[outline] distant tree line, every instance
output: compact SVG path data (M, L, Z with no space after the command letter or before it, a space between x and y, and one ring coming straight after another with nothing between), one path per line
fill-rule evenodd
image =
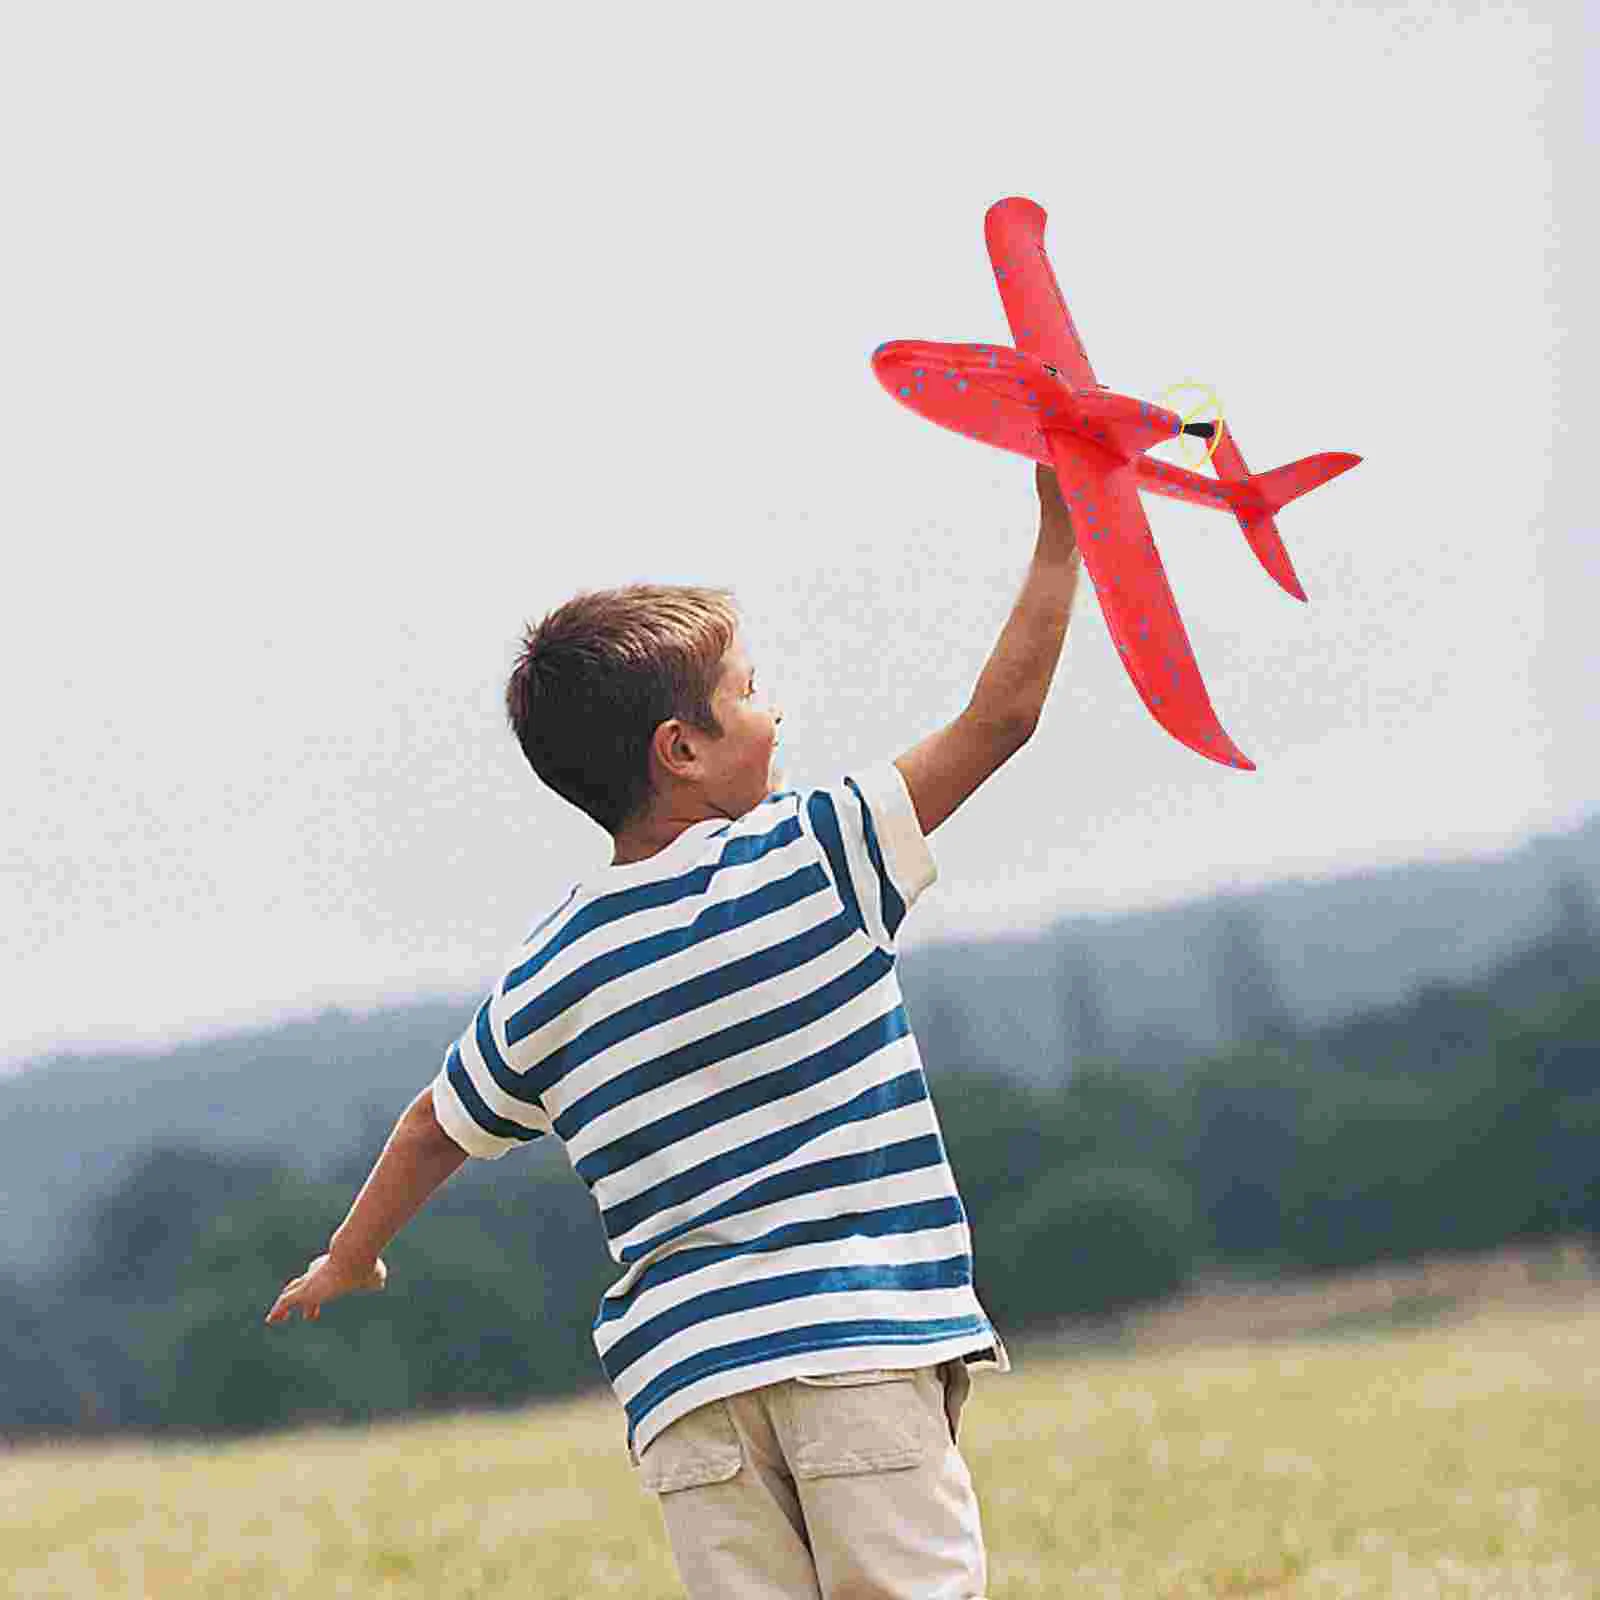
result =
M964 1064L964 1042L981 1031L981 1017L913 1016L947 1144L974 1232L979 1292L1003 1333L1114 1312L1173 1293L1200 1273L1298 1274L1553 1237L1600 1236L1600 967L1593 920L1577 905L1547 938L1479 985L1430 985L1401 1006L1298 1033L1272 997L1243 935L1232 950L1249 1042L1179 1066L1079 1057L1047 1083ZM245 1431L314 1420L364 1420L416 1410L505 1405L601 1383L589 1332L599 1295L615 1275L591 1201L551 1140L499 1163L469 1163L389 1249L390 1291L341 1303L317 1323L270 1329L261 1321L275 1294L337 1226L389 1129L386 1115L334 1173L317 1182L283 1163L190 1147L152 1148L87 1217L73 1255L44 1287L0 1280L0 1427L14 1434L36 1429ZM1092 996L1068 973L1061 1005L1092 1014Z

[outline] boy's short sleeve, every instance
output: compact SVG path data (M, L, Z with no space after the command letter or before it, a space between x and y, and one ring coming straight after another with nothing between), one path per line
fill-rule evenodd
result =
M899 769L887 760L833 786L809 791L803 798L804 821L820 845L841 898L874 943L892 949L907 910L937 877L937 865L917 818L910 794Z
M483 1003L472 1022L450 1050L432 1085L432 1103L439 1126L471 1157L494 1160L520 1145L530 1143L551 1131L551 1121L536 1097L521 1092L521 1075L503 1050L495 1015L497 994L491 994Z

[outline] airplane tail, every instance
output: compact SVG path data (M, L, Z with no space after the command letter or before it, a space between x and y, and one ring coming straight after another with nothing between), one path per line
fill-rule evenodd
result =
M1254 476L1248 470L1225 422L1212 459L1221 481L1241 485L1246 492L1235 501L1235 510L1246 540L1267 572L1285 591L1304 602L1306 597L1272 517L1275 512L1296 498L1358 464L1362 457L1347 453L1325 453L1305 458Z

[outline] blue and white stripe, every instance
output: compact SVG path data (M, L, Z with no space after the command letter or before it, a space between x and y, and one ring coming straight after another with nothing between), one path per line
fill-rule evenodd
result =
M612 1255L625 1270L603 1299L594 1327L597 1352L627 1414L633 1453L679 1415L710 1400L797 1375L933 1363L992 1348L1002 1368L1006 1357L973 1291L969 1230L946 1157L895 971L895 937L908 908L936 874L900 773L887 763L833 788L776 794L739 820L695 823L655 857L598 873L532 934L450 1053L433 1089L439 1122L470 1154L488 1159L552 1131L595 1198Z

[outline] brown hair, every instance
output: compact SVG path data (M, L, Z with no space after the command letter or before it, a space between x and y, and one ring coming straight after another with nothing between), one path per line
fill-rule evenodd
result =
M506 692L507 715L528 762L541 781L613 833L647 806L651 794L649 748L654 730L675 717L718 739L723 735L712 711L712 698L739 621L731 592L718 589L640 584L579 594L525 630Z

